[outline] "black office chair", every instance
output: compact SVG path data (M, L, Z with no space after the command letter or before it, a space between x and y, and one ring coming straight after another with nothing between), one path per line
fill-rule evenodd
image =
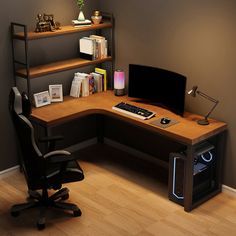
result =
M73 216L80 216L81 212L76 204L62 202L69 198L69 190L66 188L62 188L62 184L72 182L83 180L84 176L83 172L79 165L76 161L72 154L64 150L51 150L45 154L42 154L35 141L34 133L34 129L27 116L29 116L31 111L29 101L24 93L23 99L17 88L13 87L11 90L9 100L9 107L19 142L21 153L21 162L22 168L28 187L28 202L11 206L11 216L19 216L20 211L35 207L40 207L40 212L37 224L38 229L42 229L45 228L45 210L49 207L53 207L73 212ZM48 146L52 148L55 138L48 138L44 140L50 143ZM49 197L48 189L59 190L52 195ZM42 190L42 194L41 194L35 190Z

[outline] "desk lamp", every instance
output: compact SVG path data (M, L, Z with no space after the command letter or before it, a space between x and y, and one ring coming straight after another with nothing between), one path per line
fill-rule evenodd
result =
M120 70L116 70L114 73L114 94L117 96L121 96L125 94L125 75L124 71Z
M196 94L198 94L203 97L214 103L213 107L211 109L207 114L208 115L205 115L204 119L199 120L196 122L200 125L208 125L209 123L208 118L209 116L215 108L219 102L220 101L216 100L213 98L200 91L198 91L198 86L193 86L193 88L187 93L190 95L194 97L196 97Z

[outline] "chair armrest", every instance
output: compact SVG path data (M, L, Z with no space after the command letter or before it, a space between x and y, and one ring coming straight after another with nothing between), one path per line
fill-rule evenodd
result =
M57 163L68 162L74 160L76 160L74 156L69 152L64 150L55 150L57 151L53 151L48 153L43 156L45 159L51 163Z
M56 135L58 136L48 136L39 138L38 141L41 142L47 143L48 148L47 149L48 151L52 151L55 150L56 142L56 141L63 140L64 137L60 135Z

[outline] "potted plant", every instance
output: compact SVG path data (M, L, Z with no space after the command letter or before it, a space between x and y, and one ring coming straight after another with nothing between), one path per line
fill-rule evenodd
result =
M85 19L84 15L82 10L85 4L84 1L86 0L76 0L76 4L78 5L80 12L79 13L78 20L80 21L84 21Z

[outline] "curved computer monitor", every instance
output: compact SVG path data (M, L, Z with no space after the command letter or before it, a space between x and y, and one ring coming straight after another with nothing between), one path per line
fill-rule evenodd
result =
M130 64L129 69L128 96L130 97L137 98L143 102L147 102L154 105L161 106L168 109L177 114L183 116L184 111L185 99L186 81L186 77L180 74L166 70L149 66Z

